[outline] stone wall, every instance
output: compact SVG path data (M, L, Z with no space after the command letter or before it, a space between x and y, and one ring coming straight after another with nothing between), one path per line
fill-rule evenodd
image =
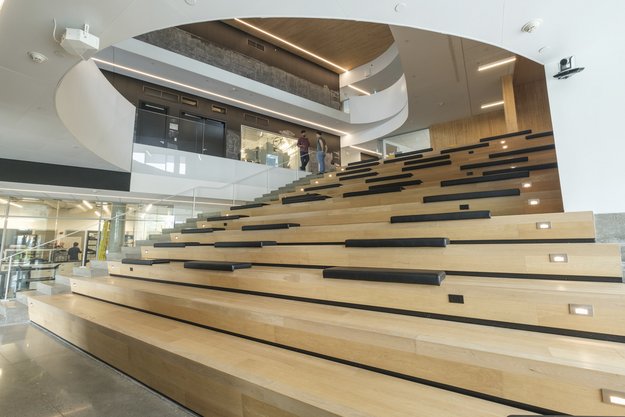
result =
M595 221L596 237L598 242L609 243L617 243L621 244L621 253L622 261L625 266L625 213L608 213L604 214L595 214Z
M326 86L320 86L293 75L283 70L268 65L258 60L235 51L224 48L211 42L193 35L178 28L168 28L137 36L136 39L228 71L296 95L336 109L340 109L339 92L333 91Z

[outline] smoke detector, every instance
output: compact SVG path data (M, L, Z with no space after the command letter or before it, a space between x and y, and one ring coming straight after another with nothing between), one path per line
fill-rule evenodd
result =
M526 23L522 26L521 31L527 33L532 33L543 23L543 19L535 19Z
M34 63L40 64L45 62L49 59L46 56L41 53L33 51L29 51L27 54L31 59Z

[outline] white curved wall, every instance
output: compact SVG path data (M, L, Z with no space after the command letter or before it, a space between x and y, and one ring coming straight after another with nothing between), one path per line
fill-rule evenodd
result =
M135 108L131 103L124 99L102 74L93 61L83 61L74 66L61 81L56 91L55 102L59 118L79 143L102 158L126 171L130 171L132 146L134 132Z
M393 85L386 89L371 95L356 96L349 99L350 115L350 121L354 124L362 124L382 121L394 116L402 110L408 104L407 90L405 76L402 75Z

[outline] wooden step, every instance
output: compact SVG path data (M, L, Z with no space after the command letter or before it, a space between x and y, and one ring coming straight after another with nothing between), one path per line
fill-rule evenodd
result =
M625 377L625 345L613 342L587 341L575 338L411 317L246 295L150 283L132 280L77 280L72 280L72 290L77 293L177 319L284 346L401 374L526 404L544 409L580 414L621 415L622 407L601 402L601 389L619 390Z
M490 325L511 326L531 326L534 331L542 331L619 341L625 344L625 285L621 283L606 283L534 280L456 276L448 275L441 287L405 285L379 282L332 280L323 279L322 270L280 267L254 266L250 269L231 272L184 270L182 262L155 266L132 266L110 261L108 270L112 275L133 277L152 280L293 298L371 307L405 314L434 316L450 320L472 320L478 323L485 321ZM598 305L591 317L570 314L570 305ZM450 296L463 296L461 303L451 301Z
M523 414L522 410L447 391L262 344L76 295L32 298L29 309L32 321L161 393L200 414L208 416L250 417L254 416L309 417L361 416L400 417L412 416L417 409L420 416L504 417L513 414Z

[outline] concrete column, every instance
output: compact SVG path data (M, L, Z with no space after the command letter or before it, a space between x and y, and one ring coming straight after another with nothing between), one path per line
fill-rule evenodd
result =
M111 219L108 243L107 248L107 260L117 260L122 258L121 249L124 243L125 231L125 225L126 217L125 219L126 204L114 203L113 202L111 210Z

